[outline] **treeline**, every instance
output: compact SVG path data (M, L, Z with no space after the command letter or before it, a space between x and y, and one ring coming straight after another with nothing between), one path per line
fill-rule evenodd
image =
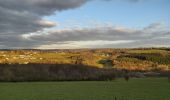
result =
M159 54L148 54L144 53L146 54L132 54L124 56L124 57L135 58L142 60L146 60L154 62L160 64L170 64L170 56L163 56Z
M98 81L107 80L111 80L115 79L116 75L116 73L114 69L100 69L89 66L83 65L77 65L59 64L28 64L24 65L14 64L0 64L0 81L2 82L6 82L31 81L82 81L91 80Z

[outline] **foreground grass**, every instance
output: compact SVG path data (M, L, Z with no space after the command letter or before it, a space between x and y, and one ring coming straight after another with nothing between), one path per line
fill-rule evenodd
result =
M0 100L170 100L170 82L168 82L166 78L147 78L143 79L131 79L131 80L127 82L122 79L118 79L114 81L97 81L99 82L94 81L90 81L70 82L33 82L13 83L0 83Z

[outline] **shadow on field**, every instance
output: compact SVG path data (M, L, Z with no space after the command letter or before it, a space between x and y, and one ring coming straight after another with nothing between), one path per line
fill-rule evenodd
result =
M122 69L117 69L111 68L107 69L103 68L97 68L93 66L90 66L79 64L80 65L76 64L0 64L0 82L19 82L38 81L108 81L113 80L118 77L124 77L126 81L133 77L137 78L152 77L166 77L168 76L170 82L170 73L168 72L161 71L157 72L143 71L130 71Z
M79 65L61 64L22 64L0 64L0 81L3 82L12 82L37 81L82 81L91 80L96 81L111 80L115 79L116 76L115 75L117 71L116 71L113 69L102 69L96 68L92 66L83 65Z

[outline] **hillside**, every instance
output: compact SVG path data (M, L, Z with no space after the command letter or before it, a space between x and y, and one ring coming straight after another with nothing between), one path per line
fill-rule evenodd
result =
M0 64L31 64L29 63L38 64L80 64L97 67L98 68L115 68L119 69L138 70L168 70L170 67L170 49L168 48L137 48L135 49L78 49L48 50L35 50L37 49L29 50L0 50Z

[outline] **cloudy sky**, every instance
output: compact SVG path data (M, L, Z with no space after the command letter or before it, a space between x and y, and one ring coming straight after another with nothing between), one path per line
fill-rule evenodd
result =
M170 47L170 0L0 0L0 49L32 49L30 48L39 49L54 49L93 48L119 48L154 47Z

